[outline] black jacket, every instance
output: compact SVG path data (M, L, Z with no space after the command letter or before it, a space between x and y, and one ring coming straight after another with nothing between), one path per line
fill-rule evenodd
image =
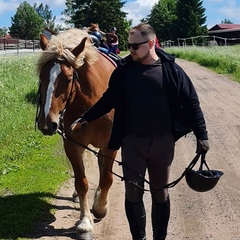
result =
M205 122L196 91L190 79L180 66L176 64L174 56L168 54L160 49L156 49L156 51L161 60L163 68L163 79L167 80L169 84L169 95L171 106L171 111L174 122L173 133L176 141L184 135L193 130L197 139L208 140ZM109 149L120 149L121 144L124 133L124 113L125 109L124 104L124 75L128 67L130 67L133 61L130 55L122 60L122 64L115 69L110 78L108 88L103 95L94 106L81 116L89 122L98 118L115 109L112 131L109 143Z

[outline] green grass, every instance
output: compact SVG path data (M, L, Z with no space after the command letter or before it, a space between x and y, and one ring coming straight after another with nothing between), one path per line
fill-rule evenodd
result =
M129 54L129 51L121 51L119 55L121 57L123 57Z
M225 74L230 76L234 80L240 82L240 48L239 44L234 46L227 46L205 47L197 47L193 46L189 47L174 47L164 49L169 53L175 54L177 58L181 58L199 63L201 65L211 69L220 74Z
M29 54L31 55L9 56L0 56L0 139L0 222L0 239L15 239L27 237L34 230L35 222L50 220L53 216L54 208L51 204L51 200L61 184L69 177L69 169L65 155L63 150L60 136L46 137L42 135L39 131L35 131L35 113L36 109L35 102L38 83L38 79L35 72L35 63L37 58L37 54Z

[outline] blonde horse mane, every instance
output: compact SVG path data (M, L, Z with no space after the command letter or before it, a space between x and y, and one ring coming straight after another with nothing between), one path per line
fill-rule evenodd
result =
M96 49L94 49L93 44L90 39L88 35L85 31L78 29L70 29L66 31L57 35L52 35L51 39L50 39L46 49L42 52L38 60L37 65L37 72L39 73L44 65L53 58L64 59L76 68L81 67L86 61L90 64L94 63L98 58ZM86 41L84 49L80 55L75 57L72 53L71 50L75 48L86 36L89 40Z

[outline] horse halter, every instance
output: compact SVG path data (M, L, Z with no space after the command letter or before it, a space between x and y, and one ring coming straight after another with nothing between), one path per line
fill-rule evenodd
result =
M72 80L71 89L70 93L68 97L64 108L60 115L59 119L59 123L58 132L59 130L63 132L64 130L64 121L63 121L66 110L72 98L73 93L77 91L75 89L73 92L73 86L76 80L77 81L79 78L78 74L75 68L74 69L73 76Z
M72 96L75 91L73 91L73 88L75 81L78 81L79 77L77 72L75 68L74 67L73 75L72 79L71 90L66 102L65 106L63 110L60 114L59 121L59 125L58 129L60 129L60 131L63 131L64 127L64 123L63 121L65 112L72 98ZM42 101L41 90L41 83L39 80L39 84L36 99L36 107L35 124L35 130L36 132L39 117L40 113L40 106Z

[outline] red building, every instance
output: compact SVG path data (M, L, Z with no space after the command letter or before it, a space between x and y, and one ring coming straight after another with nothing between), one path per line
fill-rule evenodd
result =
M215 40L217 41L218 45L225 45L226 42L228 46L229 45L240 44L240 24L217 24L208 30L208 35L211 36L216 37Z

